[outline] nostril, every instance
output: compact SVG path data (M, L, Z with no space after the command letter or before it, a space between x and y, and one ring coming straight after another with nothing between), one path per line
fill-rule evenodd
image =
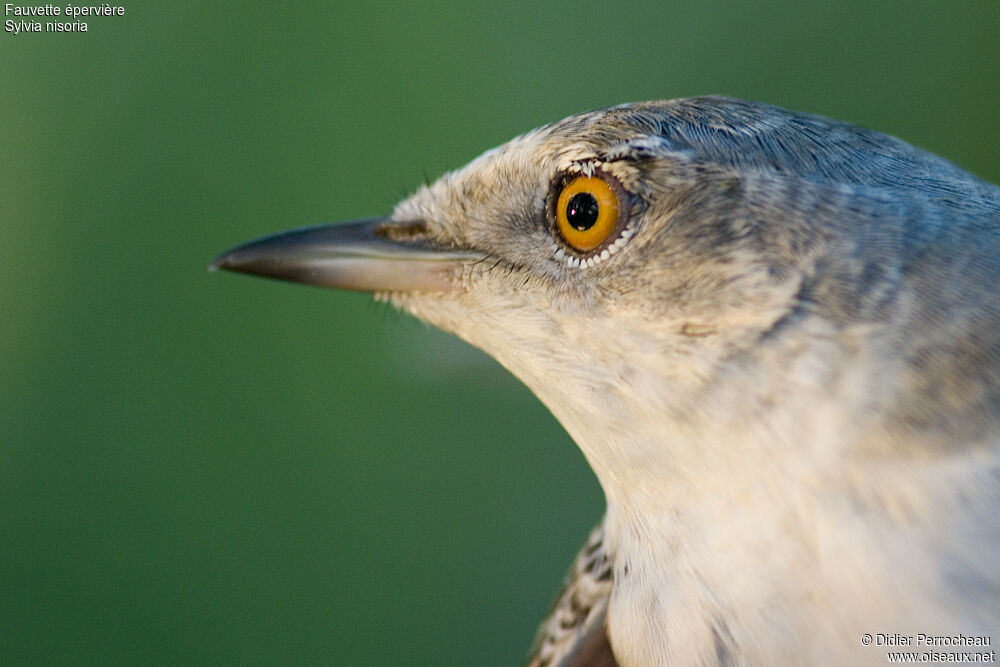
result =
M421 220L416 221L400 222L387 222L377 225L373 231L376 237L399 242L423 240L427 238L428 232L426 223Z

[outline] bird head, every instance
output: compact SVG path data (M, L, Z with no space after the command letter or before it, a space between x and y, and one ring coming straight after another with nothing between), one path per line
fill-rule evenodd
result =
M968 183L968 176L945 162L891 138L850 125L751 102L711 97L625 105L568 118L518 137L417 191L385 218L304 228L252 241L220 255L212 267L317 285L370 291L426 321L455 334L495 357L533 390L578 442L608 491L611 476L648 468L673 433L698 438L698 425L739 413L740 393L758 391L751 373L738 383L733 376L754 365L764 349L760 342L779 331L801 305L804 288L834 311L826 321L844 324L876 289L878 280L856 281L879 244L864 241L871 228L876 240L894 232L891 224L872 227L872 217L890 218L900 193L928 188L930 170L943 182ZM707 397L720 383L731 387L715 414ZM814 268L836 254L840 259L820 273ZM878 187L891 181L895 200Z

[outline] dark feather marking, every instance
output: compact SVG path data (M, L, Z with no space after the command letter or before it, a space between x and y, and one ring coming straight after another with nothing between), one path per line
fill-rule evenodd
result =
M614 667L618 664L613 655L605 627L607 606L612 584L612 565L609 555L604 551L603 521L591 534L567 575L562 591L554 603L547 618L541 625L528 661L529 667Z

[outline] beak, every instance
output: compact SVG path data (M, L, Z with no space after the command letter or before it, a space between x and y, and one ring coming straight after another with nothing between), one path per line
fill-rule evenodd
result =
M422 233L425 228L423 223L395 223L387 218L373 218L354 222L319 225L297 229L259 238L233 248L218 256L208 268L212 271L220 269L320 286L363 291L446 291L453 288L456 271L468 264L483 259L484 255L477 252L439 247L426 241Z

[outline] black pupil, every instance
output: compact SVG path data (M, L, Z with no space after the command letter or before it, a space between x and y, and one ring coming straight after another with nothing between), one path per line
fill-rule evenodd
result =
M595 197L589 193L581 192L574 195L567 204L566 211L566 216L569 223L573 228L581 232L589 229L597 222L599 211L599 206Z

